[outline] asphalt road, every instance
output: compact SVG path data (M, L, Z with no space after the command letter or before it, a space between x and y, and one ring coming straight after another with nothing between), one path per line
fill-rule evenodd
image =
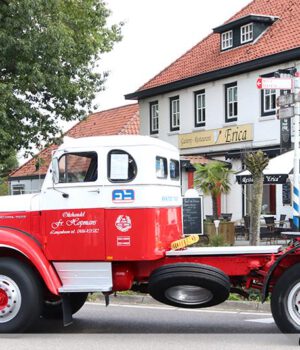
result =
M42 320L35 332L42 333L42 332L53 333L127 333L165 333L172 334L235 333L243 334L248 333L259 333L278 334L279 332L270 313L261 313L242 311L228 310L224 311L208 309L184 309L174 308L162 305L152 305L112 304L108 307L98 303L86 303L84 307L74 316L74 324L65 328L61 327L61 322L46 321Z
M213 309L201 310L190 310L178 309L155 305L110 305L107 309L104 305L88 303L75 315L73 325L63 329L60 321L50 321L42 320L35 330L35 334L1 336L1 346L7 350L38 349L72 350L81 349L107 349L111 350L118 349L136 349L140 350L147 349L226 349L268 349L299 348L298 343L299 339L295 336L288 337L279 333L270 313L263 313L232 310L221 311Z

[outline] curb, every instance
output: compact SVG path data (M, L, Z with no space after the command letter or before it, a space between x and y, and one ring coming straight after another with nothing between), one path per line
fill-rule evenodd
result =
M267 302L263 304L259 302L251 301L225 301L225 302L216 306L205 309L224 311L234 311L239 312L237 311L246 312L260 312L269 313L271 312L270 307L270 303ZM119 295L112 295L110 298L110 304L131 304L135 305L138 304L147 305L160 306L165 305L158 302L148 295L123 295L117 294ZM100 294L96 296L95 300L90 300L93 302L105 303L105 298Z

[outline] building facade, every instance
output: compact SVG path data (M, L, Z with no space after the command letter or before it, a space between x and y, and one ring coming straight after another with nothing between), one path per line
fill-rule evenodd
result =
M261 90L257 88L257 78L262 77L290 77L294 69L300 70L300 32L297 28L297 18L300 14L300 5L297 1L281 0L255 0L222 25L214 29L210 35L135 92L125 96L129 99L138 99L140 108L141 133L157 137L178 146L183 157L202 156L230 162L233 170L237 172L243 170L243 158L247 152L262 149L271 158L290 148L292 139L291 120L278 120L276 114L276 99L279 94L278 90ZM230 194L221 197L221 212L233 214L233 220L238 220L250 210L250 199L251 185L239 185L232 174ZM265 184L264 188L263 209L265 214L285 214L292 216L291 206L286 197L286 185ZM211 214L210 198L205 198L204 205L205 214ZM187 181L183 180L183 186L187 187Z

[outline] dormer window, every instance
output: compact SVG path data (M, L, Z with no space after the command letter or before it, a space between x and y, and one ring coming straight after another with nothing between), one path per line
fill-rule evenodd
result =
M233 45L233 31L231 30L223 33L222 34L222 50L224 50L232 47Z
M241 27L241 44L243 44L249 42L253 40L253 23L252 23L245 25Z
M214 33L220 33L220 47L221 51L225 51L230 48L234 49L250 42L256 41L267 29L270 26L278 19L278 17L262 15L250 14L245 16L226 23L220 26L213 29Z

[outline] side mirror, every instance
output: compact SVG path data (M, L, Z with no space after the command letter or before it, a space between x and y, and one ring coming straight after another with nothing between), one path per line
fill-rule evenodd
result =
M58 158L53 158L52 161L52 167L51 165L52 173L52 178L53 184L57 184L59 181L59 169Z

